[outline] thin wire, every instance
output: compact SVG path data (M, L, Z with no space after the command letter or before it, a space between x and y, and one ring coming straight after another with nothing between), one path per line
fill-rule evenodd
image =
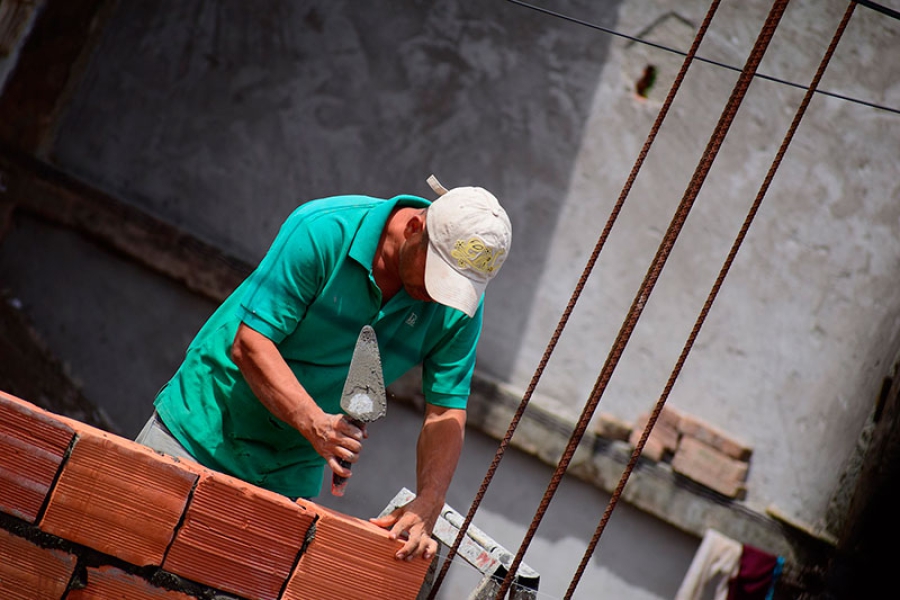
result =
M660 397L657 402L627 465L577 569L564 598L570 598L580 580L630 476L649 436L668 398L730 269L756 215L805 113L855 9L856 3L851 1L821 61L807 92L800 105L752 205L716 279Z
M866 7L886 15L890 17L895 19L900 20L900 12L892 9L867 0L855 0L855 3Z
M682 56L687 56L685 52L668 46L630 35L593 23L528 3L521 0L505 0L509 2L527 8L564 20L638 43ZM891 107L825 90L817 89L815 93L853 103L862 105L900 115L900 108ZM791 87L808 91L809 88L804 85L756 72L755 77ZM860 4L896 18L900 19L900 13L865 0L855 0ZM736 72L740 72L741 68L725 63L702 57L696 55L695 60Z

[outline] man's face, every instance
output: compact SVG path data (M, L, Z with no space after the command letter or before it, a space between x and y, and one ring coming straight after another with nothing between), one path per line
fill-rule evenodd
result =
M433 301L425 288L425 265L427 254L427 237L423 230L412 233L406 240L400 252L399 271L402 284L408 295L415 300L429 302Z

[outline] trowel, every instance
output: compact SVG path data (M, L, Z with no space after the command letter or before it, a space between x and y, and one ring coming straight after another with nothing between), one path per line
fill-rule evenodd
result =
M367 423L377 420L385 415L387 403L380 354L374 329L369 325L364 325L361 330L352 355L347 378L344 385L340 405L350 422L361 428ZM332 484L332 495L343 496L348 479L334 473ZM340 465L349 469L352 464L340 458Z

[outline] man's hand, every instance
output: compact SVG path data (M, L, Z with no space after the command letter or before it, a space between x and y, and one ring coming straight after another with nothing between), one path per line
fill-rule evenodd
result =
M408 504L393 511L390 515L369 520L374 524L389 529L391 539L405 539L407 543L394 555L398 559L411 560L419 555L430 561L437 553L437 541L430 537L444 504L444 499L459 458L463 441L466 414L464 410L445 408L426 404L425 416L417 445L417 485L416 498Z
M437 552L438 543L430 536L441 510L442 506L432 507L417 497L405 506L396 509L391 513L383 517L369 519L374 524L383 528L390 529L389 535L390 539L402 539L406 541L403 547L395 554L395 558L402 560L412 560L419 556L426 560L431 560Z
M316 404L296 378L272 341L243 323L239 327L231 348L231 358L241 371L256 396L273 415L297 429L326 461L332 470L342 477L350 477L351 471L339 465L341 459L353 463L358 460L362 440L368 436L364 428L359 428L341 415L327 414Z
M365 426L359 427L342 415L333 415L322 412L312 422L307 438L319 454L324 458L333 472L342 477L349 477L353 474L350 469L342 466L339 461L343 460L351 464L357 462L362 448L361 441L368 436Z

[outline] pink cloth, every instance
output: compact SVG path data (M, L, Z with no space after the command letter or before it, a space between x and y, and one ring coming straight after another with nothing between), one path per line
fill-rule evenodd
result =
M730 583L727 600L766 600L770 589L774 582L775 572L778 557L765 552L754 547L745 544L741 555L737 574Z

